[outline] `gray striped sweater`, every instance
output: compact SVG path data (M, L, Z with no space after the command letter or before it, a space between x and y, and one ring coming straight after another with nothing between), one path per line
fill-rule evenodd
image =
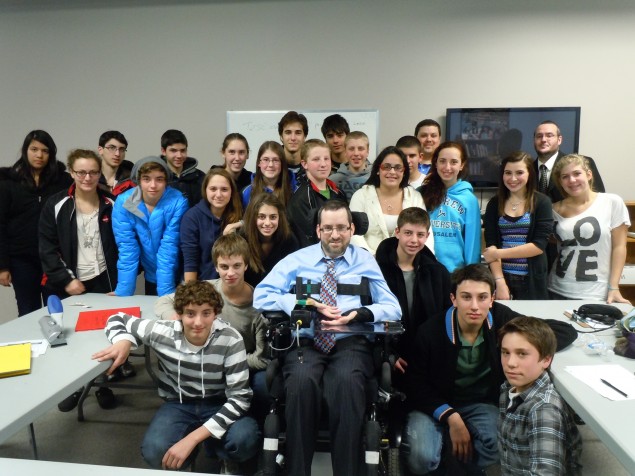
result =
M131 341L134 347L142 343L150 347L157 353L158 361L159 396L165 399L214 399L223 404L220 410L211 418L204 425L214 437L221 438L233 422L245 415L249 408L252 395L252 391L249 386L249 373L244 344L241 335L226 322L219 318L214 321L210 335L204 346L198 351L193 351L186 342L181 321L175 320L154 320L137 318L121 313L109 317L105 330L107 337L113 344L124 339Z

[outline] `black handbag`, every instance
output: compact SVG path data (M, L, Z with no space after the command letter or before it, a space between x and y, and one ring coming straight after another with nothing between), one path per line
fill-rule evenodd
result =
M574 311L580 318L587 319L591 319L607 325L613 325L624 316L623 315L622 311L618 308L614 306L605 304L584 304L578 309Z

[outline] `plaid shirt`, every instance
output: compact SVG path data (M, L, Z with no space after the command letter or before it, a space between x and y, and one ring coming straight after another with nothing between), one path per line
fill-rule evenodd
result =
M580 434L573 420L572 411L554 388L547 371L543 373L531 387L516 397L510 406L509 390L511 386L507 381L501 386L500 403L500 413L498 429L498 442L501 461L502 475L578 475L582 471L579 462L582 446Z

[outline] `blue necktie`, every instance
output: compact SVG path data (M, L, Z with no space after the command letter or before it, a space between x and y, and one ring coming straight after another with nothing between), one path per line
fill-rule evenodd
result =
M320 290L320 300L325 304L329 306L336 306L337 286L335 275L335 259L326 259L327 269L323 277ZM321 352L325 354L329 354L335 344L335 335L332 333L324 333L318 334L316 333L314 337L314 347Z

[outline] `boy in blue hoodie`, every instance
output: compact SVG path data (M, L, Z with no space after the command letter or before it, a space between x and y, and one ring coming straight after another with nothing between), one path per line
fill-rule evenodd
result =
M129 190L118 196L112 213L113 229L119 252L117 265L118 273L118 284L113 294L120 296L129 296L135 294L136 280L140 265L145 272L145 295L163 295L175 292L179 262L179 231L181 218L188 208L187 200L180 191L167 186L170 173L166 163L158 157L149 156L139 161L134 165L131 175L138 186Z

